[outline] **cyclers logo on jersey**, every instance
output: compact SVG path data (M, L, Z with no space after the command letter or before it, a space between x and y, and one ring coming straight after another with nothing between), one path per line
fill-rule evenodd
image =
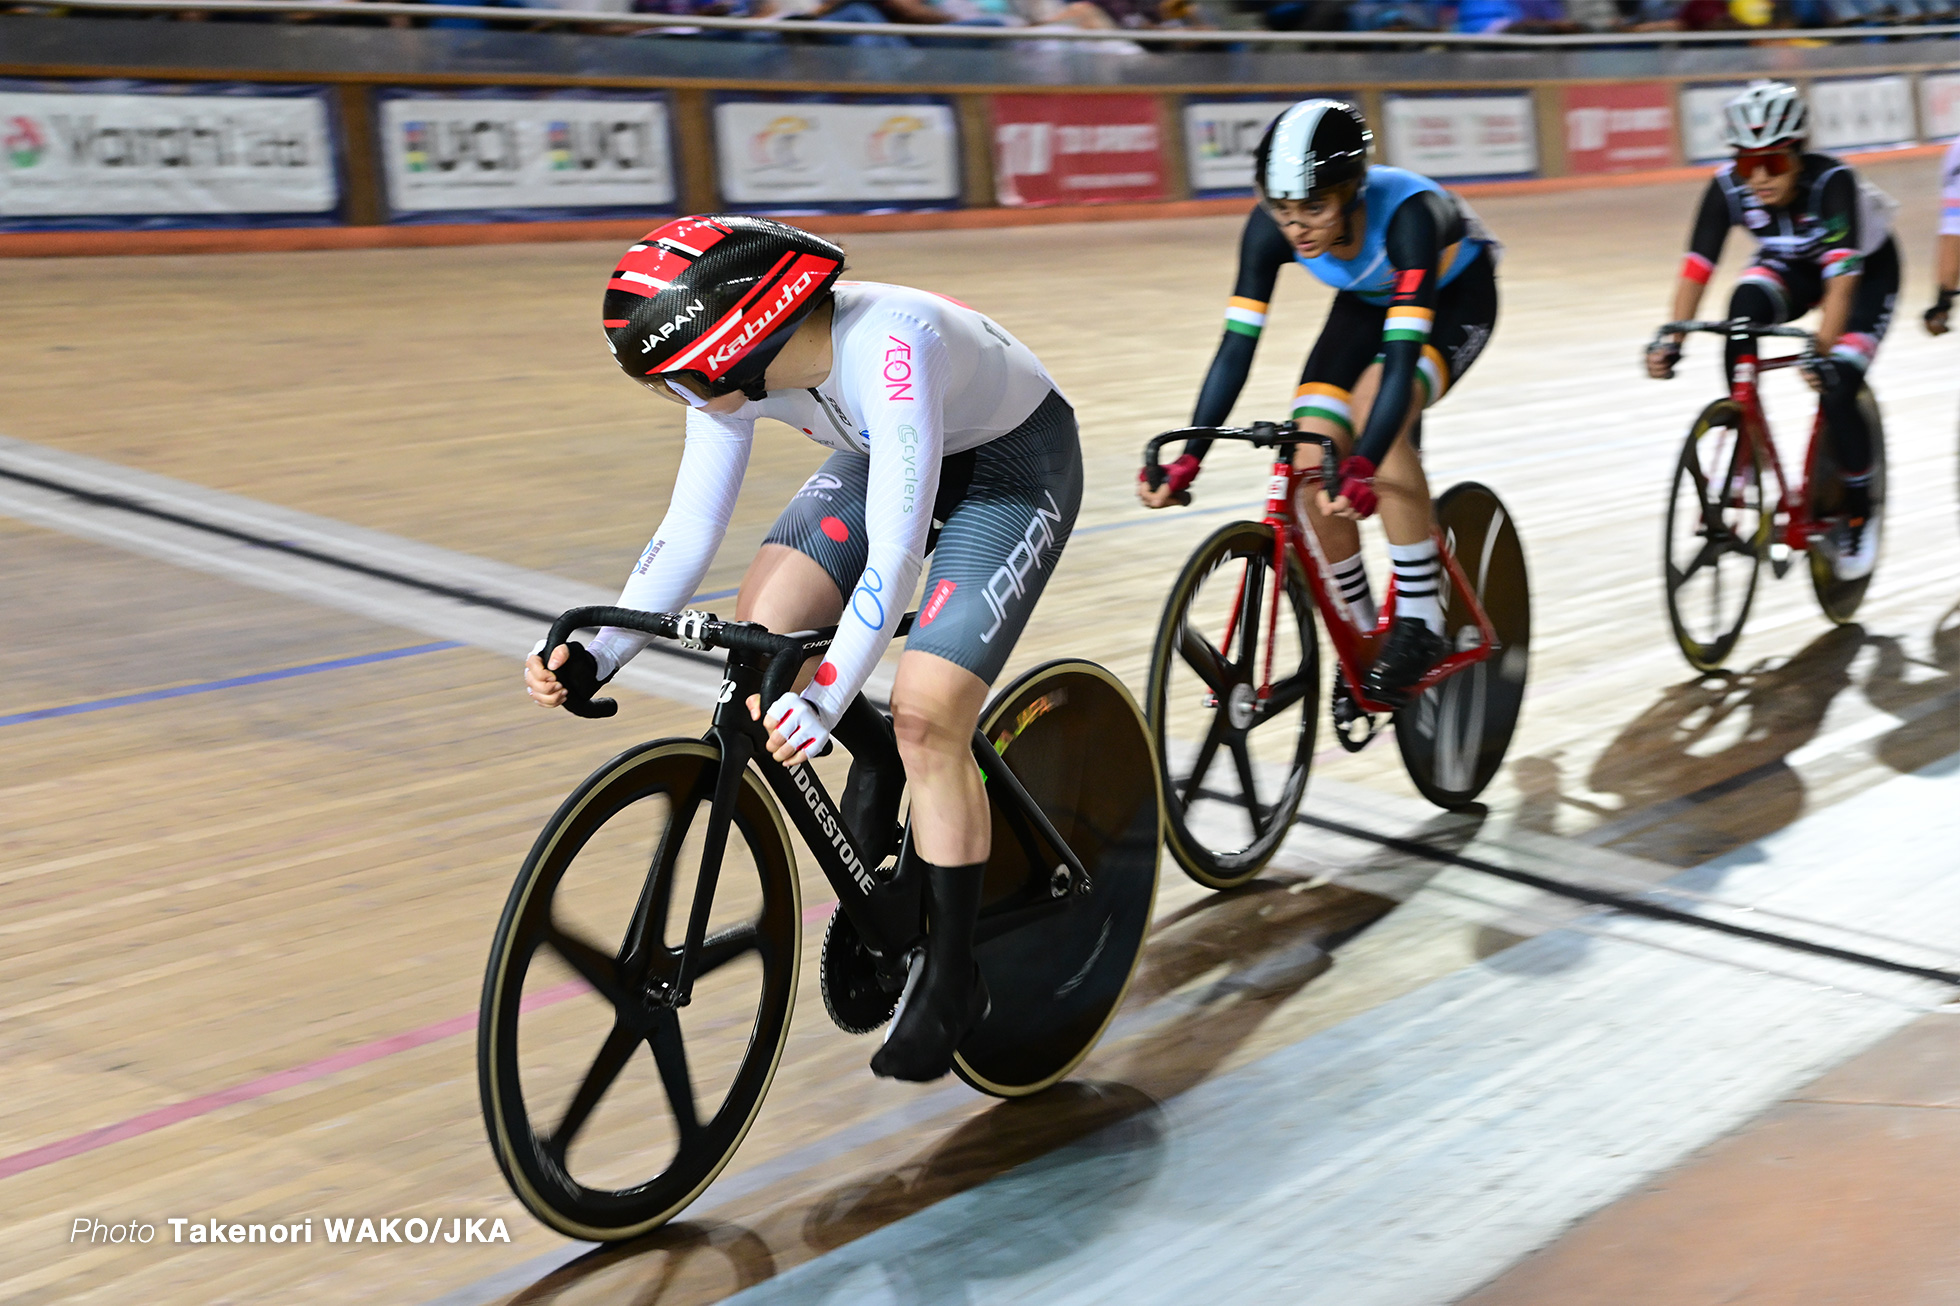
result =
M1064 519L1051 492L1044 492L1048 502L1048 508L1036 508L1022 539L986 583L983 592L995 616L994 626L980 636L984 643L989 643L1005 622L1009 603L1022 597L1027 591L1027 577L1040 566L1042 554L1056 544L1056 529Z
M838 816L822 799L809 776L808 766L796 766L789 772L819 827L861 890L869 894L876 889L875 881L856 854Z

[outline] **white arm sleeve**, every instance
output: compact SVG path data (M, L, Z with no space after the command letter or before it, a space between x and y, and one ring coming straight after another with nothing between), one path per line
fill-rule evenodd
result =
M866 502L867 562L859 582L848 598L834 643L803 697L833 724L863 684L889 644L917 583L929 534L943 448L943 405L950 358L944 342L929 326L905 313L889 315L878 349L847 361L865 374L860 384L871 447ZM903 382L888 378L910 372Z
M754 417L711 414L691 409L687 415L685 446L669 508L621 592L617 606L647 611L677 611L692 597L711 564L734 510L752 444ZM608 677L648 645L651 635L610 627L600 630L590 646L602 678Z

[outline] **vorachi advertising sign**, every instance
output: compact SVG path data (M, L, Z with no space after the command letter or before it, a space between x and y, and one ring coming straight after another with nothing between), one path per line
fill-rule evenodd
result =
M862 103L726 100L715 106L715 120L722 197L736 205L794 207L807 204L916 205L956 201L959 195L957 129L952 107L942 103Z
M1387 96L1384 108L1388 159L1394 165L1436 178L1513 176L1535 172L1537 165L1535 124L1531 96L1506 94L1453 96Z
M0 88L0 219L328 214L339 199L326 103L317 93L285 96L24 90Z
M1564 118L1568 170L1574 173L1603 173L1664 167L1673 163L1673 112L1668 87L1661 83L1633 83L1612 85L1573 85L1566 90Z
M996 191L1001 205L1019 206L1165 199L1167 188L1157 101L1152 95L1112 95L1001 95L993 98Z
M664 208L673 205L675 192L666 106L660 99L451 97L390 93L380 104L384 164L390 208L398 214L479 210L595 208L600 207Z
M1190 101L1184 105L1183 116L1190 187L1195 194L1208 196L1251 193L1254 184L1253 161L1257 146L1271 122L1296 101L1286 100L1247 100L1239 101ZM1316 95L1358 105L1358 100L1349 94L1321 92Z
M1916 139L1912 99L1907 79L1901 75L1870 78L1827 79L1814 82L1809 89L1812 148L1827 150L1906 144Z

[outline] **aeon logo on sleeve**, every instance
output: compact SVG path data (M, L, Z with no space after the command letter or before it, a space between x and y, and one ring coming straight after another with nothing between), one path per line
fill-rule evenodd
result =
M885 350L882 376L888 391L888 401L912 401L911 384L913 374L912 351L909 343L894 336L887 336L891 346Z

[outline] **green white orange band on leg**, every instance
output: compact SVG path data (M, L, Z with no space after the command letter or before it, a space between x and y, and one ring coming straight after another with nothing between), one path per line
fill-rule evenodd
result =
M1388 308L1385 320L1382 340L1384 344L1400 341L1426 342L1433 327L1434 314L1432 310L1412 305L1399 305Z
M1234 296L1229 299L1225 317L1226 331L1256 337L1262 332L1269 304L1247 298Z
M1325 383L1305 383L1298 388L1291 417L1297 421L1308 418L1317 418L1329 422L1351 437L1353 432L1350 410L1350 392Z
M1425 390L1424 408L1433 404L1446 392L1450 379L1448 365L1441 353L1432 345L1424 344L1417 368L1417 376Z

